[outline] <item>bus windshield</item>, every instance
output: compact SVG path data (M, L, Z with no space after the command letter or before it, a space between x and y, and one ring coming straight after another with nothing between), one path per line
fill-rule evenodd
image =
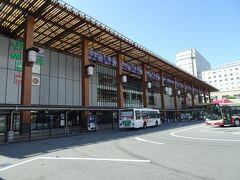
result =
M215 104L216 105L208 105L206 112L207 110L207 117L206 115L207 120L218 120L222 119L222 114L220 106Z
M125 111L121 111L121 118L126 119L133 119L133 110L123 110Z

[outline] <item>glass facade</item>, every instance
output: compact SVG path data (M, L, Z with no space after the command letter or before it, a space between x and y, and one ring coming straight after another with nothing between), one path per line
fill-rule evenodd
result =
M96 67L98 79L97 90L97 102L98 106L113 107L117 107L117 92L116 75L116 71L115 69L99 65L96 66Z
M158 81L151 81L151 88L148 89L148 105L152 107L159 108L160 108L158 100L159 102L160 100L160 82Z
M139 108L143 107L143 99L142 84L142 80L138 78L129 76L127 78L127 82L125 83L123 83L123 87L124 107L139 107Z

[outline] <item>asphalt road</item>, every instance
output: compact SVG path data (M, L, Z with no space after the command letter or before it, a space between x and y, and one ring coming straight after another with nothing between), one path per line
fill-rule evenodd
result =
M219 180L240 180L240 128L234 127L217 128L211 127L206 127L204 124L182 123L176 124L167 124L157 127L138 130L120 130L88 133L84 135L69 137L6 145L0 146L0 180L43 180L47 179L56 180L64 179L99 180L135 180L133 179L144 180L208 180L212 179Z

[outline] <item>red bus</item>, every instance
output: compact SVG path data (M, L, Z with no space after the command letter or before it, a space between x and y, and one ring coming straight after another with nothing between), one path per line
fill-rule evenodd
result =
M240 125L240 106L232 105L225 105L213 104L209 104L207 105L205 110L206 114L205 120L206 118L206 124L209 125L218 126L222 127L226 125L235 126L239 127Z

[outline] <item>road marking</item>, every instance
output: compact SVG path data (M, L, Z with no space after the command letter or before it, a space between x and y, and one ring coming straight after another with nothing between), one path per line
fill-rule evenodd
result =
M141 141L154 144L163 145L166 143L162 143L151 141L146 140L142 138L136 137L134 138L137 139L139 141Z
M200 130L200 132L205 132L218 133L225 133L227 132L218 131L206 130Z
M232 134L236 135L240 134L240 132L232 132Z
M16 164L5 167L0 169L0 173L2 171L16 167L30 162L41 159L48 160L77 160L94 161L105 161L122 162L127 162L144 163L150 163L151 161L152 160L147 160L131 159L119 159L103 158L81 158L65 157L60 157L56 156L58 157L38 157L21 162Z
M4 168L0 169L0 172L8 169L13 168L17 166L19 166L30 162L35 160L39 159L37 156L36 158L30 159L16 164L8 166Z
M65 157L39 157L38 159L54 160L80 160L95 161L108 161L123 162L134 162L145 163L149 163L152 161L150 160L146 160L130 159L116 159L112 158L114 159L108 158L81 158Z
M199 140L212 141L217 141L232 142L240 142L240 140L226 139L220 139L204 138L195 137L187 136L177 135L176 133L184 132L185 131L198 128L202 127L204 126L196 126L198 127L187 128L185 129L172 132L171 133L172 136L180 138L189 139Z

